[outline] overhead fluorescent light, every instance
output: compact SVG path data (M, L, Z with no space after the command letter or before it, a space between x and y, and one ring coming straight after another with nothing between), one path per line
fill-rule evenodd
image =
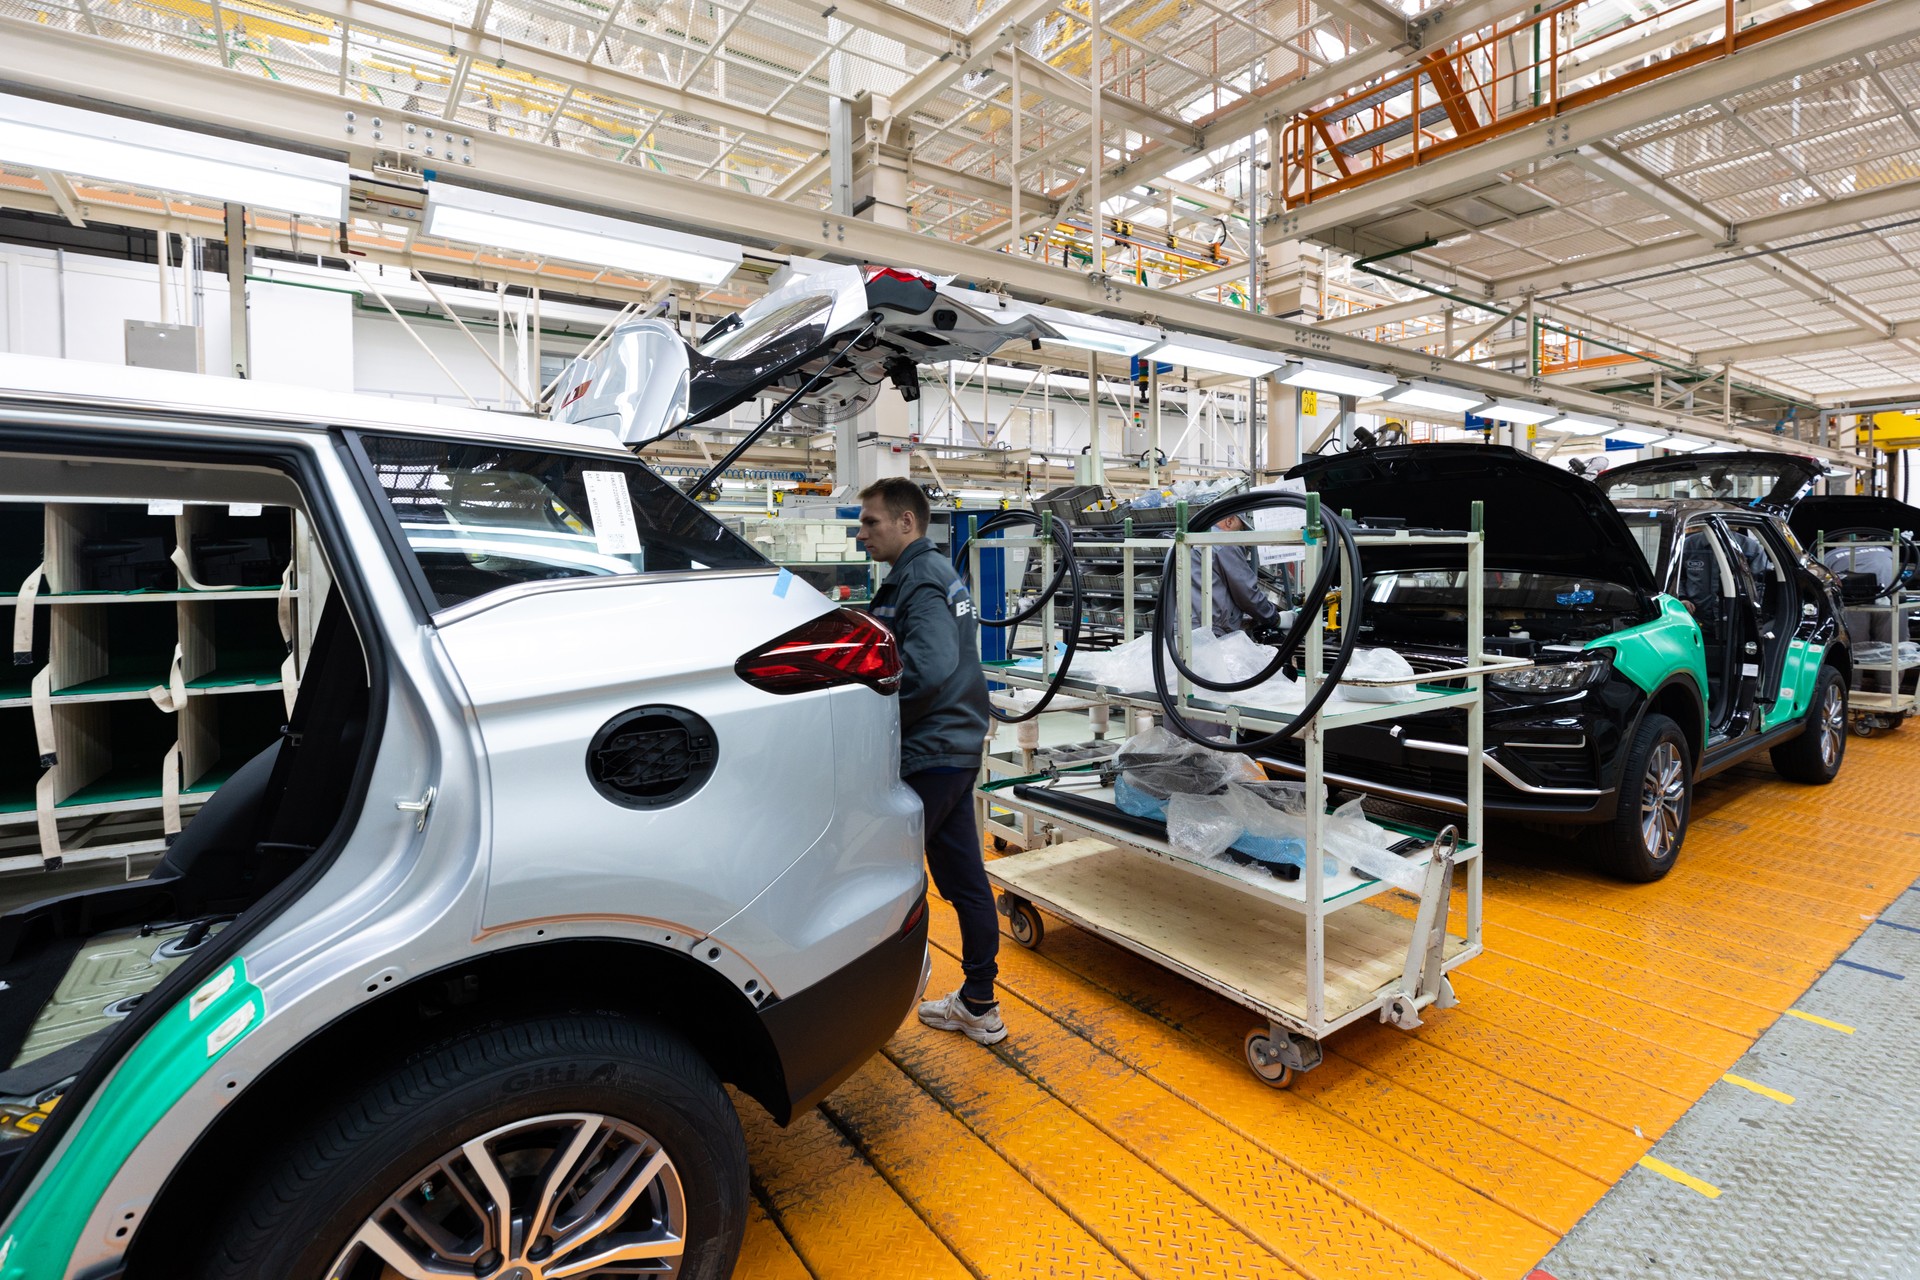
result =
M1125 331L1048 318L1047 323L1060 335L1057 341L1061 344L1089 351L1126 356L1136 356L1162 340L1156 331L1141 329L1137 332ZM1128 326L1127 330L1134 330L1136 326Z
M743 260L739 245L614 218L436 182L427 183L427 235L477 246L514 251L676 280L712 285L726 280Z
M1388 403L1401 404L1443 412L1463 412L1483 403L1487 397L1479 393L1425 380L1414 380L1396 389L1387 391L1380 398Z
M1677 434L1664 437L1653 442L1658 447L1674 451L1690 453L1708 449L1712 443L1708 440Z
M1156 361L1249 378L1262 377L1285 365L1285 358L1265 354L1254 349L1192 336L1183 335L1175 339L1170 339L1143 353Z
M1619 427L1608 432L1609 439L1620 440L1638 446L1643 446L1663 442L1666 432L1656 429L1650 429L1630 425Z
M1336 395L1362 397L1377 395L1396 385L1399 380L1392 375L1360 367L1319 360L1308 359L1300 361L1279 378L1285 384Z
M282 213L340 221L346 217L349 175L346 163L10 95L0 95L0 162Z
M1476 411L1477 415L1491 420L1521 425L1535 425L1546 422L1561 416L1561 412L1553 407L1522 401L1495 400Z
M1552 420L1539 424L1545 429L1560 432L1593 435L1609 435L1617 433L1621 426L1616 420L1578 413L1566 413Z

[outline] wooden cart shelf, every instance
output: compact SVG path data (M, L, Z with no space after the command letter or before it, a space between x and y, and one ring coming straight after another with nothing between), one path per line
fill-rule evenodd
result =
M1092 839L1080 839L994 860L987 869L993 883L1260 1013L1272 1008L1288 1015L1303 1031L1308 1025L1306 926L1302 915L1264 910L1259 902L1236 888L1131 855L1126 849ZM1369 905L1327 917L1325 929L1326 980L1324 1022L1336 1028L1372 1012L1399 982L1416 923L1412 918ZM1449 933L1443 952L1447 969L1470 958L1467 939Z

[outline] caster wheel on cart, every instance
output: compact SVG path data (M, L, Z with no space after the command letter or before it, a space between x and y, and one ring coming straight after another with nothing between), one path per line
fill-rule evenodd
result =
M1872 738L1879 727L1870 720L1864 717L1855 719L1852 723L1852 730L1856 736L1863 738Z
M994 836L991 841L993 849L997 852L1004 852L1009 848L1008 843L1004 837L998 836Z
M1031 903L1021 899L1009 899L1007 912L1011 934L1016 942L1030 949L1038 948L1044 935L1044 925L1039 912Z
M1247 1064L1255 1076L1274 1089L1286 1089L1293 1083L1295 1071L1280 1060L1276 1049L1266 1031L1257 1028L1247 1033L1244 1044Z

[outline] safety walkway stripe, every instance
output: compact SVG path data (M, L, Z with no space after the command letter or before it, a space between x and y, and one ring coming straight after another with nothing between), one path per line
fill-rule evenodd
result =
M1523 1267L1554 1234L1322 1109L1268 1089L1254 1080L1243 1065L1224 1058L1042 957L1009 946L1002 951L1002 981L1037 1021L1042 1009L1054 1022L1022 1031L1012 1056L1023 1070L1083 1114L1127 1135L1127 1142L1194 1187L1196 1179L1213 1189L1205 1198L1223 1212L1222 1202L1267 1202L1264 1187L1251 1191L1243 1183L1276 1158L1308 1174L1348 1203L1477 1275L1503 1276ZM1404 1269L1367 1262L1341 1274L1404 1274ZM1194 1122L1203 1115L1226 1130ZM1245 1207L1227 1215L1244 1223Z
M1096 1280L1130 1273L1143 1277L1183 1273L1133 1269L1019 1170L1009 1164L884 1057L868 1062L827 1101L825 1111L896 1190L975 1274L1000 1278L1083 1277ZM1124 1245L1133 1243L1124 1232L1115 1233ZM978 1055L986 1052L966 1042Z
M729 1280L812 1280L811 1275L768 1213L763 1203L756 1195L749 1202L746 1229L738 1262Z
M775 1222L815 1280L866 1280L878 1276L911 1276L918 1280L975 1280L972 1274L896 1194L844 1136L817 1110L798 1117L786 1131L779 1130L755 1103L737 1099L755 1181Z
M1792 1095L1737 1074L1730 1072L1722 1076L1723 1081L1737 1086L1785 1105L1792 1105L1797 1099Z
M994 1149L996 1164L1003 1160L1117 1256L1109 1265L1148 1278L1243 1276L1253 1280L1274 1280L1301 1274L1270 1250L1168 1179L1149 1163L1024 1076L1004 1058L955 1034L904 1026L885 1051L900 1078L927 1092L920 1101L940 1112L944 1122ZM1018 1215L987 1217L998 1229ZM958 1205L962 1213L991 1199L975 1199ZM944 1184L938 1194L952 1198Z
M1789 1009L1784 1011L1786 1015L1848 1035L1856 1034L1856 1028L1824 1017L1796 1009Z

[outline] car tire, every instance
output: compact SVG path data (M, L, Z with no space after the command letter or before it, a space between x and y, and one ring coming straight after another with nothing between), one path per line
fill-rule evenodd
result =
M1835 779L1843 762L1847 735L1847 687L1838 670L1823 664L1799 734L1789 741L1772 749L1770 755L1775 769L1784 779L1811 785L1823 785Z
M529 1274L526 1261L636 1258L678 1248L681 1280L719 1280L730 1273L743 1238L749 1193L746 1151L737 1116L713 1071L686 1042L659 1028L608 1014L570 1014L485 1026L451 1038L333 1099L250 1171L236 1171L237 1205L207 1233L209 1253L198 1272L206 1280L272 1277L345 1280L453 1266L482 1279ZM502 1188L519 1225L502 1250L491 1188ZM416 1270L383 1271L382 1250L404 1249Z
M1600 856L1610 871L1619 879L1637 883L1653 882L1665 876L1677 859L1686 834L1692 797L1691 747L1677 724L1664 714L1647 713L1635 733L1623 767L1615 817L1597 829Z

